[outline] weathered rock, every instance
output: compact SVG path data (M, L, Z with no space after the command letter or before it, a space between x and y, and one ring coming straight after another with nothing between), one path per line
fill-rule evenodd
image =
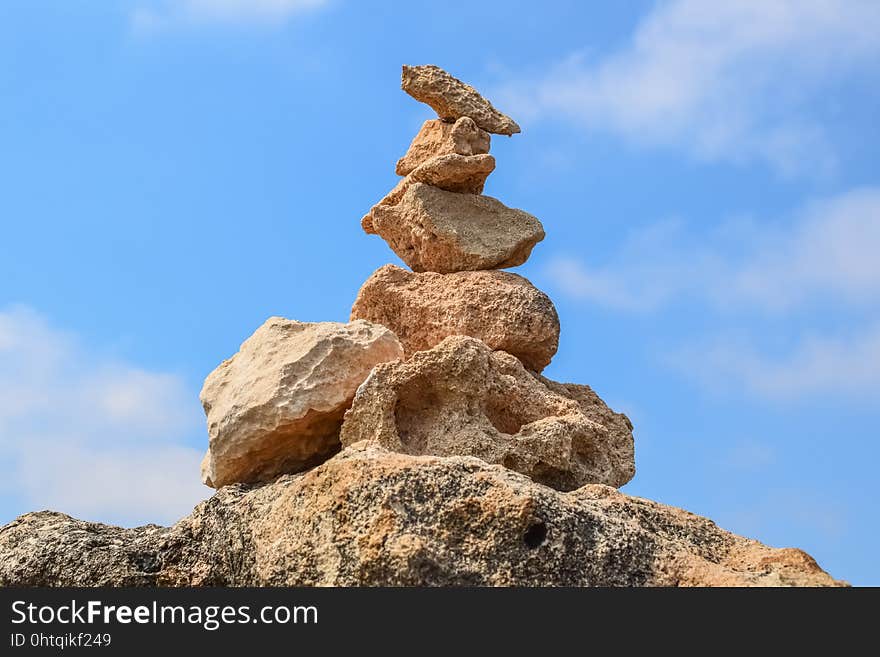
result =
M529 369L540 371L550 362L557 349L560 331L558 316L550 299L523 277L512 273L497 271L460 272L451 274L413 273L392 265L386 265L374 272L361 288L351 311L351 319L364 319L387 326L400 340L407 355L432 348L450 335L466 335L480 339L491 348L505 351L519 358Z
M413 140L406 154L397 161L396 174L406 176L426 160L442 155L455 154L469 156L489 153L490 145L490 135L476 126L471 117L461 117L452 124L438 119L426 120L419 132Z
M464 83L437 66L432 65L410 66L404 65L402 72L402 89L416 100L426 103L436 111L441 120L454 121L462 117L471 117L478 127L490 133L510 135L520 132L520 128L513 119L500 112L471 86Z
M672 507L629 496L603 485L591 485L563 494L503 468L468 457L422 457L391 453L361 442L306 473L283 476L271 483L254 487L239 485L224 487L175 526L126 529L75 520L60 513L29 513L0 529L0 586L361 586L365 585L592 586L841 586L808 555L798 549L774 549L722 530L709 520Z
M632 433L621 435L588 418L577 401L553 392L524 368L520 361L506 352L494 351L474 337L450 336L431 350L418 352L407 361L377 365L357 392L351 407L346 413L339 440L346 446L369 439L388 449L414 455L475 456L489 463L498 463L558 490L571 490L591 482L620 487L635 475Z
M556 382L542 376L538 376L540 381L553 392L573 400L578 403L583 413L591 420L605 427L609 434L609 443L617 445L624 445L628 442L632 443L632 436L633 426L629 418L624 414L613 411L593 390L589 385Z
M435 157L424 162L398 183L361 221L362 228L369 234L377 233L373 222L373 214L377 206L393 206L399 203L411 185L420 182L451 192L474 194L480 194L483 190L486 178L495 169L495 158L486 154L482 155L466 156L455 154L448 154Z
M495 169L495 159L492 155L486 154L468 156L456 154L439 155L422 163L409 174L408 178L412 183L421 182L448 191L469 194L480 194L483 190L486 178Z
M403 261L415 271L449 272L513 267L526 262L535 244L544 238L543 228L539 220L524 211L509 208L493 197L450 192L419 182L409 183L409 176L361 221L366 232L379 234Z
M241 345L239 352L225 361L207 377L200 397L207 416L210 446L202 466L203 481L209 486L220 487L231 483L262 481L284 472L293 472L315 465L339 449L338 434L344 412L349 406L357 388L375 364L401 358L403 353L400 343L390 330L367 321L307 323L272 317Z

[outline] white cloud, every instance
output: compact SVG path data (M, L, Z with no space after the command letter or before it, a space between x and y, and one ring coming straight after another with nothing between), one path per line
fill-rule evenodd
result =
M655 310L675 297L694 292L694 286L700 284L701 276L710 270L714 272L718 268L709 249L699 250L691 247L690 240L679 221L667 221L630 233L617 253L604 265L589 267L579 259L565 256L554 257L547 266L546 274L562 292L574 298L586 300L623 311L644 312ZM689 257L683 258L682 253L687 253Z
M854 307L872 307L880 300L880 188L862 188L808 204L787 221L763 222L736 220L700 238L692 235L680 222L665 222L631 233L616 253L606 263L590 268L577 259L562 256L551 261L546 273L563 293L625 311L647 312L681 299L699 299L725 311L759 309L777 313L826 302Z
M749 261L736 272L732 285L736 294L769 307L786 308L799 305L818 295L842 301L864 305L875 304L880 298L880 188L865 188L840 195L834 198L810 204L800 215L792 229L778 228L776 232L759 230L751 238L760 240L759 245L749 256Z
M298 14L323 7L328 4L328 0L164 0L146 5L142 4L136 7L132 16L133 26L139 30L152 30L178 24L229 23L254 23L271 24L283 22Z
M152 372L87 351L75 338L54 328L42 317L24 306L0 311L0 475L2 488L22 499L29 509L50 508L90 519L131 524L146 522L171 522L183 515L209 492L199 481L200 451L183 445L183 438L203 432L201 413L180 378L170 373Z
M592 128L609 130L637 144L681 146L700 159L738 161L764 159L784 175L827 173L835 164L830 138L812 112L822 101L827 89L855 70L876 70L880 47L880 4L873 0L853 0L843 5L832 0L728 0L719 3L700 0L674 0L658 4L638 25L630 41L618 51L602 57L575 54L535 78L512 84L502 91L504 105L525 118L543 116L566 116Z
M720 389L742 389L757 396L778 400L791 400L828 394L844 395L851 399L866 399L875 401L880 393L880 325L841 336L805 335L786 353L770 355L758 349L750 340L732 339L728 338L690 346L680 351L671 361L675 367L709 387Z
M626 312L649 313L668 307L683 317L698 317L702 325L709 310L724 318L725 331L730 329L732 316L740 316L748 327L742 334L714 340L690 340L686 349L673 349L669 364L708 387L740 389L767 399L792 399L827 394L845 395L852 399L880 394L880 247L880 188L863 188L806 205L788 220L766 223L740 219L697 238L679 222L666 222L632 233L606 263L591 268L574 258L556 258L545 273L564 294ZM811 332L803 328L814 317L827 326L829 319L851 319L846 333L835 334L833 327ZM789 346L781 349L780 315L788 318L783 331L789 334ZM792 344L790 338L792 332L801 332Z

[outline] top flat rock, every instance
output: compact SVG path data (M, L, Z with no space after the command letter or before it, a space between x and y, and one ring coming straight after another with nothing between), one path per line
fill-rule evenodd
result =
M402 71L402 89L415 99L432 107L443 121L453 122L462 117L470 117L480 129L495 134L511 135L521 132L520 128L514 120L499 111L475 89L435 65L411 66L404 65Z

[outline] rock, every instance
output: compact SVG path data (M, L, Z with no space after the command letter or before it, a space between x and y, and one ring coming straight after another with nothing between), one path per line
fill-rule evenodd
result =
M373 218L373 214L377 206L393 206L398 204L412 184L420 182L451 192L474 194L480 194L483 190L485 180L495 167L495 158L490 155L465 156L456 154L447 154L430 159L421 164L395 186L361 221L362 228L369 234L376 234Z
M153 526L125 529L80 521L55 512L28 513L0 529L0 586L715 586L843 586L823 571L809 555L797 549L774 549L724 531L709 520L672 507L629 496L603 485L589 485L569 493L558 492L505 469L468 457L415 456L391 453L364 441L341 452L317 468L257 486L234 485L223 488L170 529Z
M571 490L592 482L620 487L635 475L632 433L621 435L588 418L577 401L554 392L528 372L517 358L501 351L494 351L476 338L452 335L430 350L418 352L405 362L378 364L358 390L351 407L346 413L340 436L343 447L365 440L375 441L386 449L413 455L472 456L510 468L544 484L560 490Z
M520 275L499 271L484 271L447 274L409 272L393 265L386 265L374 272L361 288L351 311L351 320L363 319L386 326L397 335L408 358L415 352L430 349L450 335L465 335L478 338L493 349L501 349L517 357L530 369L539 371L549 364L557 349L560 331L558 316L550 299Z
M406 177L399 182L377 205L394 206L399 203L408 189L415 183L421 182L446 191L471 194L481 194L486 179L495 167L495 160L493 156L485 154L481 155L466 156L455 154L446 154L429 159L417 167Z
M401 358L403 354L401 344L390 330L367 321L306 323L272 317L241 345L239 352L225 361L207 377L200 396L208 421L209 449L202 466L203 482L216 488L232 483L266 480L282 472L295 472L323 461L339 449L338 434L344 412L349 406L357 388L376 364Z
M591 420L605 427L609 434L609 443L623 445L632 441L633 425L626 415L613 411L605 403L588 385L569 383L559 383L539 375L538 380L553 392L573 400L578 403L583 413Z
M395 173L405 177L426 160L442 155L453 154L468 156L490 153L490 135L476 126L472 118L464 116L452 123L436 119L425 121L419 132L413 140L405 156L398 160Z
M490 133L510 135L520 132L520 128L514 120L500 112L473 88L435 65L411 66L404 65L402 72L402 89L416 100L426 103L436 111L440 119L447 121L455 121L462 117L471 117L478 127Z
M483 190L486 178L495 168L495 158L488 154L466 156L457 154L439 155L422 163L409 174L408 179L413 183L420 182L447 191L468 194L480 194Z
M544 238L543 228L539 220L524 211L509 208L492 197L450 192L422 183L409 183L406 179L389 195L392 199L374 207L362 223L366 231L380 235L403 261L415 271L449 272L513 267L526 262L535 244ZM400 198L394 205L388 204L402 191Z

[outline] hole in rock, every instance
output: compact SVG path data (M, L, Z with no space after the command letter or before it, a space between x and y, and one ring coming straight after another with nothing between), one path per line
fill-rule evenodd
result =
M511 435L517 434L528 421L525 417L519 417L515 409L511 407L509 400L498 397L488 399L485 405L484 411L487 418L494 428L501 433Z
M543 544L546 539L548 531L546 524L542 520L531 525L524 535L523 539L525 543L529 548L534 549Z

